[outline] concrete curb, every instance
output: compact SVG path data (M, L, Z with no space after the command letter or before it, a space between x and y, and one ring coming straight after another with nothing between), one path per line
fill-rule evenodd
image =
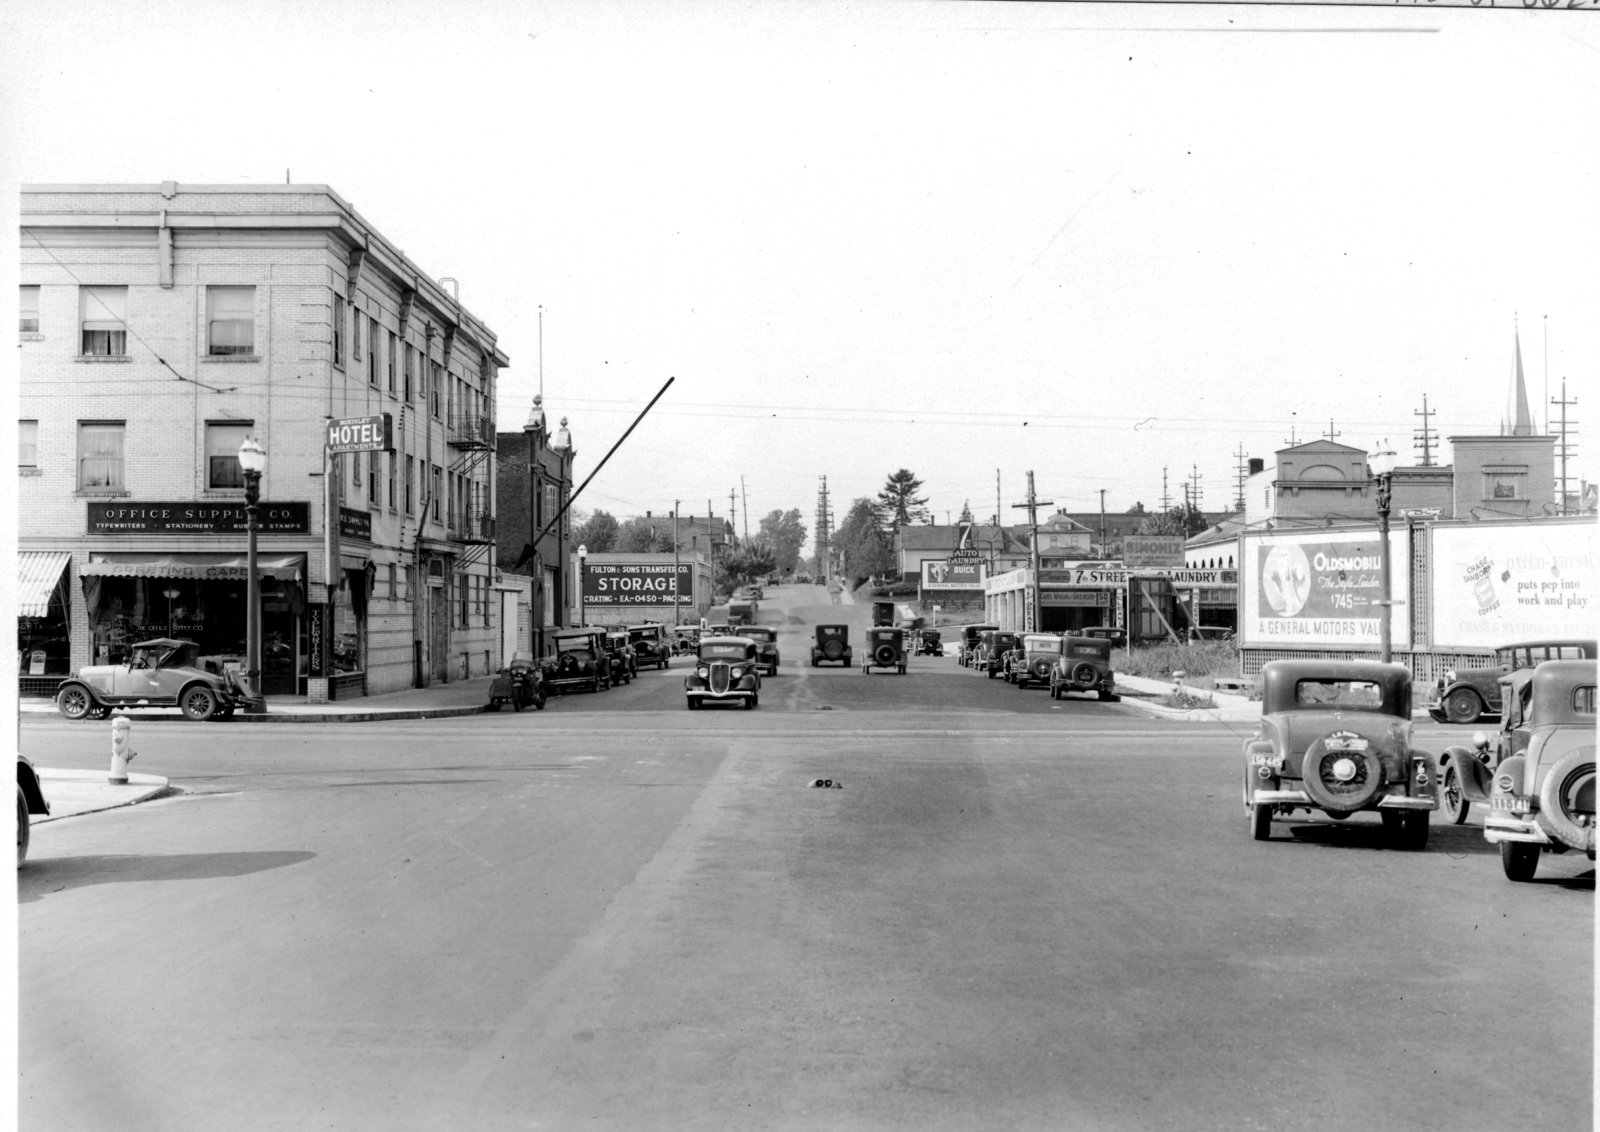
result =
M120 808L182 792L170 786L169 779L160 776L129 773L127 785L111 784L106 773L38 767L37 772L52 812L47 816L35 816L31 824L44 824L65 818Z

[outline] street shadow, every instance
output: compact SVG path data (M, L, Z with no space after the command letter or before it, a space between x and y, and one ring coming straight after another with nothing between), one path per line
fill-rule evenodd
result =
M202 854L138 855L99 855L76 857L30 857L17 874L18 903L30 903L62 891L102 884L137 882L231 878L302 863L316 856L312 851L279 851Z

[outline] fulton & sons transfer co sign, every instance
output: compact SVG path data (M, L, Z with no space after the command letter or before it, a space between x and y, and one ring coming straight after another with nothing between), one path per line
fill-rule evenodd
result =
M692 564L604 563L590 563L584 565L581 591L585 606L624 605L654 605L693 604ZM674 588L674 573L678 587Z

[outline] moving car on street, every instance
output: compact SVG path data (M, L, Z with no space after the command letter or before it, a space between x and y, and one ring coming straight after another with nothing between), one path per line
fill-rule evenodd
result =
M728 608L728 624L735 628L745 625L754 624L758 611L758 604L756 600L751 598L743 598L730 601Z
M198 643L183 639L160 638L135 644L126 664L86 666L73 673L57 687L56 701L61 714L70 720L105 718L115 706L179 707L187 719L200 721L231 716L245 701L245 693L230 671L212 672L200 667Z
M705 636L699 641L695 666L684 679L687 708L696 710L709 703L740 703L747 711L759 705L760 676L756 642L743 636L727 637Z
M926 655L943 657L944 651L940 631L935 629L920 629L916 635L914 649L914 655Z
M758 645L758 663L764 674L773 677L777 676L780 659L780 654L777 642L777 629L770 627L749 626L740 628L739 635L752 640Z
M700 627L693 625L679 625L674 628L671 649L673 655L680 655L694 652L700 635Z
M849 645L848 626L835 624L815 626L815 643L811 649L811 663L814 668L824 662L839 663L846 667L853 667L853 652Z
M874 666L896 669L899 674L905 674L907 669L907 655L905 645L905 630L898 627L875 626L867 630L867 639L864 649L863 674L869 674Z
M665 627L657 623L629 626L628 631L631 645L634 651L636 669L649 664L664 670L668 667L673 646L667 637Z
M605 630L598 628L576 628L559 631L554 636L555 655L543 664L543 683L547 690L564 692L570 688L585 688L597 692L610 687L612 674L605 642Z
M1471 758L1459 762L1464 793L1471 800L1488 802L1484 828L1486 841L1499 845L1504 875L1512 881L1532 881L1542 853L1582 852L1595 860L1596 782L1596 660L1548 660L1526 675L1518 671L1510 681L1499 745L1507 753L1492 772Z
M1115 702L1120 700L1115 691L1115 678L1111 660L1112 642L1105 638L1066 635L1061 640L1060 651L1050 670L1047 681L1052 699L1063 700L1068 692L1095 693L1100 701Z
M1573 640L1524 641L1495 649L1492 665L1480 668L1448 668L1438 679L1428 706L1429 715L1440 723L1472 724L1486 715L1499 716L1502 706L1500 687L1501 678L1512 672L1533 668L1547 660L1596 658L1596 640Z
M1269 662L1262 668L1262 716L1256 735L1244 741L1244 807L1254 840L1269 840L1273 819L1302 809L1341 821L1361 811L1378 811L1390 842L1398 849L1421 850L1427 845L1430 813L1437 807L1432 758L1411 747L1411 675L1403 666L1369 661L1283 660Z

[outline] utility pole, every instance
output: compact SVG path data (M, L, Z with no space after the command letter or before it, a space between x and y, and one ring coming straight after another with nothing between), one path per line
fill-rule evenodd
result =
M1237 459L1236 470L1236 495L1234 503L1235 510L1241 513L1245 510L1245 503L1246 485L1248 477L1248 460L1242 443L1235 454Z
M1163 466L1163 485L1161 501L1161 509L1163 513L1171 511L1171 503L1168 482L1168 470L1166 466Z
M736 523L738 516L738 510L736 500L736 491L730 488L730 523Z
M1578 401L1575 397L1569 401L1566 396L1566 381L1563 377L1561 399L1552 399L1551 404L1560 406L1560 474L1558 478L1558 514L1567 514L1567 509L1569 476L1567 471L1568 457L1575 452L1575 446L1569 442L1569 425L1575 425L1576 421L1569 421L1567 414L1567 407L1576 405Z
M831 548L830 544L831 518L829 511L829 500L826 476L821 476L820 481L816 517L816 540L818 569L822 576L825 584L831 581Z
M1034 485L1034 474L1031 469L1027 474L1028 482L1028 497L1027 502L1013 505L1014 508L1024 508L1028 511L1030 532L1030 556L1032 579L1031 589L1032 595L1032 622L1025 611L1023 631L1031 631L1036 627L1034 622L1042 622L1042 612L1040 604L1040 585L1039 580L1040 560L1038 536L1037 510L1038 506L1053 506L1053 501L1037 501Z
M673 626L680 623L679 598L680 563L679 552L678 515L681 505L681 500L675 500L673 514L674 536L674 564L673 581L674 611Z
M996 501L995 524L997 528L1001 526L1003 521L1003 511L1001 505L1001 471L998 467L996 470Z
M1333 442L1337 437L1343 434L1334 430L1334 420L1330 418L1329 432L1322 437Z
M1105 501L1106 489L1099 489L1100 501L1100 557L1105 557L1107 553L1106 548L1106 522Z
M1436 413L1428 408L1427 395L1424 393L1424 402L1422 410L1414 411L1413 415L1423 418L1420 430L1414 433L1414 447L1421 449L1421 467L1433 467L1432 451L1435 444L1430 423L1430 417Z
M1192 465L1192 473L1189 481L1192 486L1192 491L1188 509L1195 512L1200 511L1202 498L1201 477L1198 471L1197 465Z
M747 491L745 485L745 476L741 473L741 480L740 491L743 502L743 527L744 538L747 544L749 540L748 521L748 500Z

